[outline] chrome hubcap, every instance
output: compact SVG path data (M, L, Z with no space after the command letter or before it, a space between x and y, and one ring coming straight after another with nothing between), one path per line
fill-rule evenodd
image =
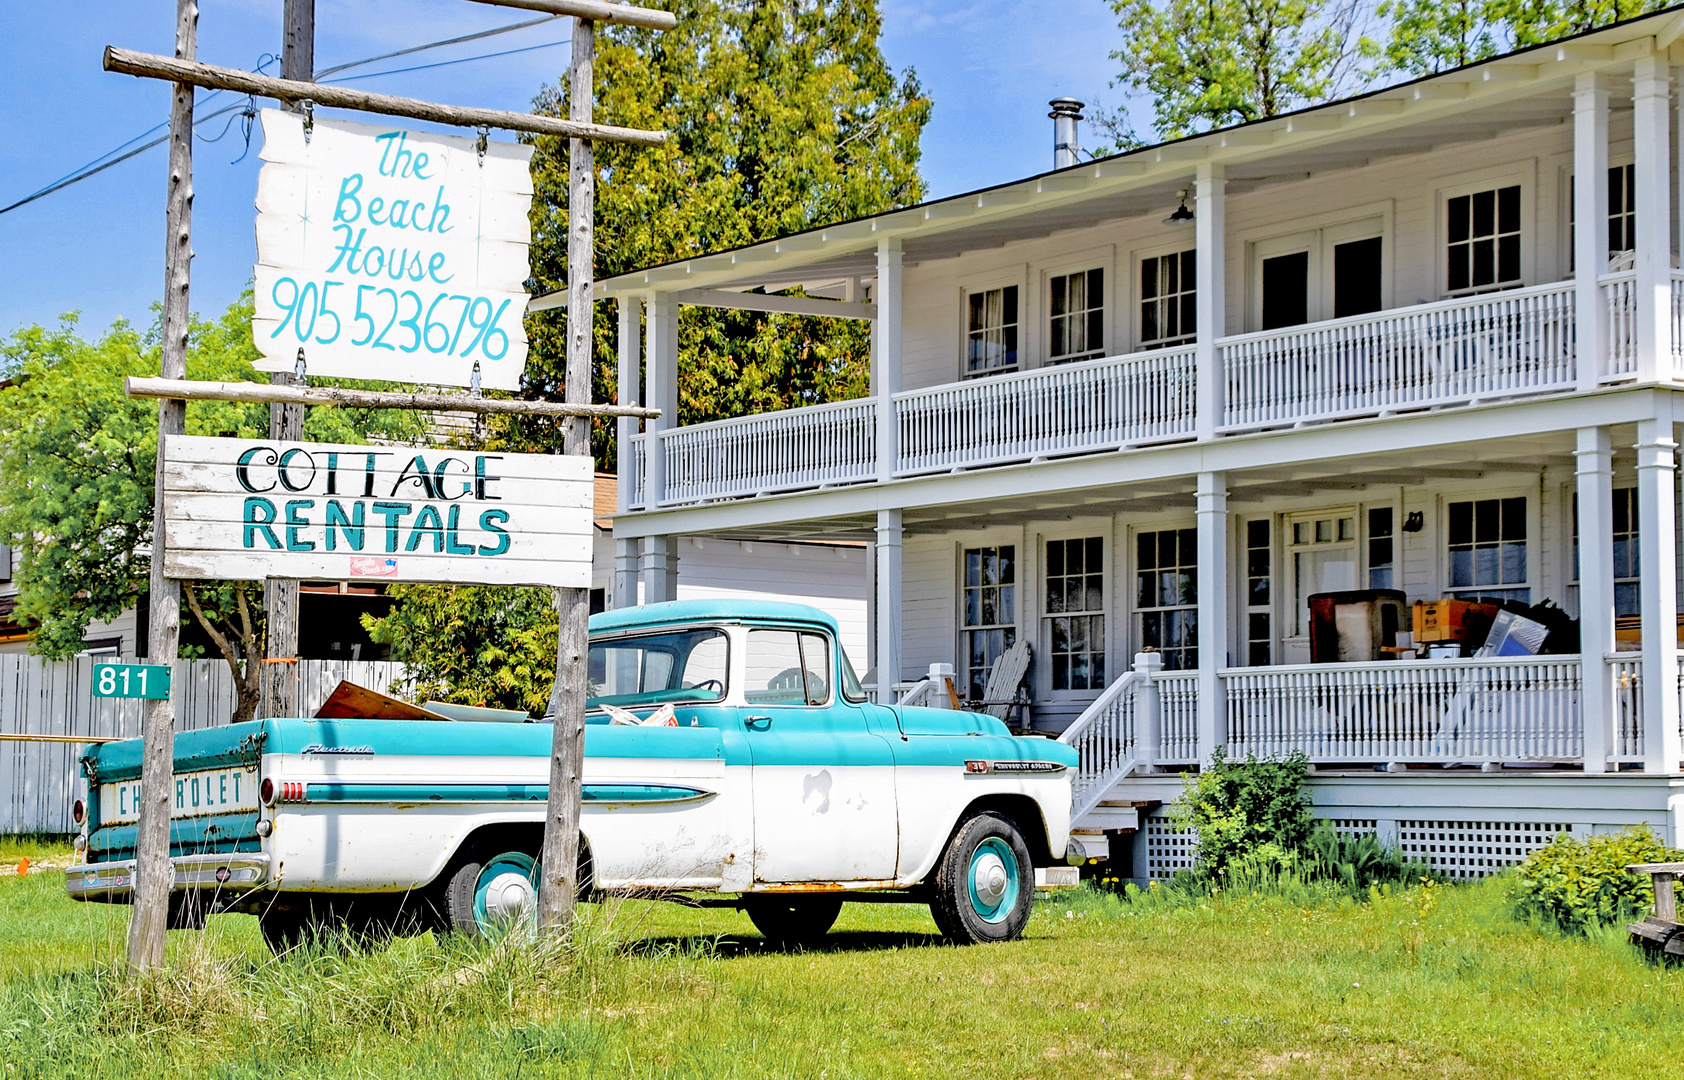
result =
M972 868L972 880L973 890L978 900L990 907L998 905L1008 889L1010 878L1004 862L997 854L986 852L976 859Z
M487 920L493 922L513 921L530 914L535 904L535 896L531 882L526 875L512 871L499 874L484 885L483 904Z

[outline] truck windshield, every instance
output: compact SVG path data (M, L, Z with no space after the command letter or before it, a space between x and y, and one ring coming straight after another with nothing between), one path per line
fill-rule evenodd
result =
M725 698L728 663L728 639L722 631L711 629L699 629L591 642L589 649L589 681L587 709L606 704L627 707L663 704L669 702L714 702Z

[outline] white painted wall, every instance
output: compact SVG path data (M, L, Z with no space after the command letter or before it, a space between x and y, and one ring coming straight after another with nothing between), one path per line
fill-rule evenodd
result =
M842 646L862 678L867 670L868 640L867 598L869 586L866 546L726 540L698 537L683 537L677 547L679 600L782 600L809 604L830 613L839 622ZM599 528L594 548L593 587L603 589L613 606L614 544L611 534Z
M1230 190L1227 209L1227 334L1251 331L1252 250L1256 242L1376 216L1383 220L1384 258L1383 303L1391 308L1444 298L1443 202L1462 185L1494 186L1518 182L1523 188L1523 272L1526 285L1561 280L1569 274L1568 198L1571 178L1572 127L1562 124L1380 160L1366 167L1311 174L1301 181L1275 184L1250 192ZM1159 219L1174 208L1172 201L1146 217L1119 220L906 267L903 288L903 389L912 390L962 379L963 290L1016 283L1020 286L1020 347L1028 368L1041 366L1047 355L1047 280L1050 275L1101 266L1107 270L1107 354L1119 355L1138 348L1138 268L1141 257L1193 248L1192 226L1164 226ZM1618 165L1632 161L1630 110L1613 111L1609 164Z

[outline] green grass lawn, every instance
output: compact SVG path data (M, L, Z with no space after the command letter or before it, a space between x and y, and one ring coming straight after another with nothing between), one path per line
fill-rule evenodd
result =
M1506 913L1503 882L1415 889L1365 902L1244 897L1181 905L1137 904L1086 892L1041 905L1022 942L964 949L938 945L927 912L911 907L850 905L823 951L772 952L738 913L639 902L588 908L578 940L563 950L412 939L371 955L314 954L270 961L248 916L219 917L205 933L172 932L170 972L135 985L115 977L127 913L65 899L61 871L19 876L0 876L0 1053L5 1076L416 1077L1275 1077L1652 1077L1670 1073L1684 1019L1684 975L1645 962L1617 930L1571 939L1516 923ZM0 847L8 872L23 849Z

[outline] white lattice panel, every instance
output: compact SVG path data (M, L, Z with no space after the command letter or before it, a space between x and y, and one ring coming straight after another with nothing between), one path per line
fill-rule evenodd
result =
M1570 831L1570 825L1558 823L1413 820L1399 820L1398 825L1398 844L1406 856L1424 863L1456 880L1484 877L1518 864L1531 852L1547 844L1558 834Z
M1147 875L1150 880L1169 880L1178 870L1191 869L1195 863L1194 853L1195 833L1189 829L1177 829L1166 819L1154 817L1146 820L1144 824L1147 856Z

